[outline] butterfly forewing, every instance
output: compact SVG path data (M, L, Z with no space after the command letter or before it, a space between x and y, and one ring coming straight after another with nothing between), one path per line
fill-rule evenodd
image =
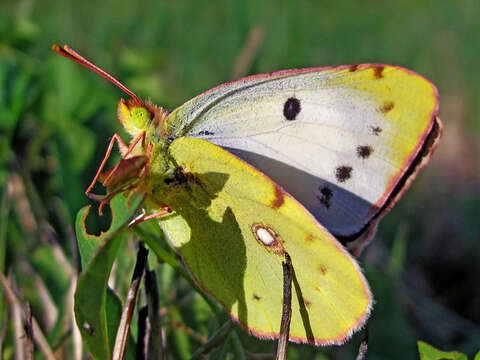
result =
M302 69L255 76L217 87L191 100L173 112L166 122L180 135L201 137L225 148L265 173L298 200L328 229L337 236L346 237L360 235L363 228L383 210L391 194L408 171L433 127L438 105L437 91L432 84L419 75L399 67L366 64L357 66L323 69Z

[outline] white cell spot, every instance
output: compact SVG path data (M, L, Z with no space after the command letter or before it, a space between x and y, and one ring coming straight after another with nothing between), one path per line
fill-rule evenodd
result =
M262 227L257 227L259 228L255 229L257 237L265 246L270 246L275 242L275 238L274 237L269 231Z
M284 240L280 237L272 227L266 224L262 223L253 223L251 227L253 234L258 243L263 246L265 250L276 255L283 256L285 255L285 251L283 247Z

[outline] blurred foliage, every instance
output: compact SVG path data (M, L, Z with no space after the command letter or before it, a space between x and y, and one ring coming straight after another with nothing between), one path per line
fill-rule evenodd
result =
M452 351L446 352L439 350L424 342L418 341L418 347L421 360L440 360L444 359L459 360L468 360L468 357L464 354L456 351ZM475 355L474 360L480 360L480 351Z
M0 269L23 302L29 302L34 316L58 358L71 358L76 341L72 315L73 283L80 268L73 228L75 213L89 201L83 194L103 156L109 138L115 131L127 139L116 118L116 102L123 94L103 80L50 51L51 43L67 43L114 75L142 97L149 97L156 103L171 109L211 86L230 80L233 74L245 75L288 68L369 62L391 63L411 68L433 81L439 87L444 138L432 161L397 206L383 221L376 238L360 260L377 301L369 324L369 359L393 359L418 358L416 339L422 339L438 348L459 350L472 358L480 343L480 218L480 100L480 74L477 70L480 2L473 0L438 0L387 2L377 0L295 1L212 0L208 2L192 1L100 1L1 0L0 15ZM150 254L150 265L157 275L163 326L171 358L189 358L229 317L219 309L215 311L182 275L174 255L167 252L161 262ZM14 323L23 314L0 291L0 356L8 360L27 339ZM252 354L273 352L275 342L256 340L237 327L210 358L252 358ZM346 346L326 348L292 344L289 349L290 359L354 359L363 335L359 333ZM136 258L134 241L123 241L110 280L123 302ZM97 233L108 228L108 218L89 217L88 228Z
M135 216L143 202L143 196L132 201L129 208L126 199L120 194L113 199L110 206L112 210L112 223L109 229L97 237L86 232L85 221L91 207L84 207L78 213L76 221L76 232L82 268L75 294L75 303L74 307L77 323L81 324L80 331L89 350L96 359L112 359L110 343L113 347L116 332L121 313L121 306L114 306L110 304L121 303L114 291L105 291L110 273L114 262L125 236L124 228Z

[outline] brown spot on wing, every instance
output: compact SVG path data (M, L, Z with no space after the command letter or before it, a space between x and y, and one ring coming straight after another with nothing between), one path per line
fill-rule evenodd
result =
M380 112L385 113L389 112L390 111L394 108L395 103L391 101L387 101L379 108Z
M303 302L305 306L305 307L310 308L312 304L310 301L305 298L303 298Z
M283 191L276 185L274 187L274 199L271 201L270 206L271 207L274 209L280 208L284 203L285 202L284 195Z
M354 72L358 70L359 66L360 65L352 65L348 68L349 72Z
M312 234L309 234L305 239L306 242L311 243L314 241L314 238Z
M381 128L377 126L376 127L372 127L372 132L375 136L379 136L382 131L382 128Z
M374 70L374 74L375 78L379 79L384 77L383 73L384 67L385 66L376 66L372 69Z
M259 299L260 301L261 297L254 293L253 294L253 299L258 301Z
M324 264L320 264L317 268L317 269L322 275L326 275L327 271L327 269L325 265Z

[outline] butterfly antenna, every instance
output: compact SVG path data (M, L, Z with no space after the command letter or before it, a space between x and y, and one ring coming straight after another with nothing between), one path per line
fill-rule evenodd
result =
M135 94L114 77L89 61L79 54L73 49L70 46L66 45L62 48L55 44L52 45L52 50L61 55L76 62L85 67L95 72L109 81L125 92L127 94L137 101L142 102Z

